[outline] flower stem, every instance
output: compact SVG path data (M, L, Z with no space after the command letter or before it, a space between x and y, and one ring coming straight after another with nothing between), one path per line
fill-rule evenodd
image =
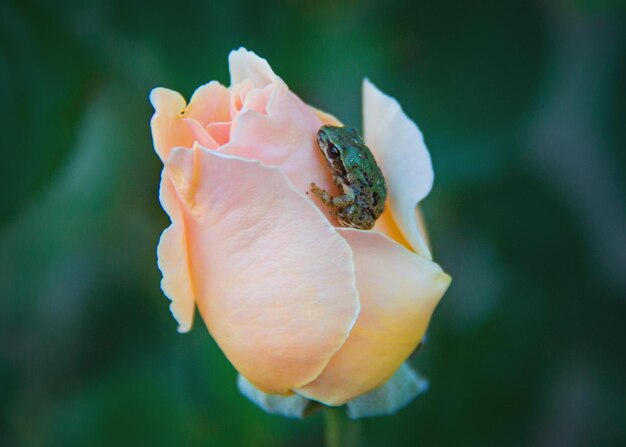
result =
M360 425L358 421L349 419L342 408L327 407L324 411L325 415L325 435L326 447L356 447L360 445L359 439L360 437Z

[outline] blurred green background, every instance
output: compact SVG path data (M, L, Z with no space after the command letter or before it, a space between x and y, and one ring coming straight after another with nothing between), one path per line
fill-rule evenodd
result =
M411 360L431 381L431 390L395 416L363 420L362 435L365 446L626 446L626 15L622 1L525 1L286 2L236 1L204 2L56 1L0 1L0 73L2 173L0 177L0 446L314 446L322 444L322 417L297 422L265 414L237 392L235 374L198 319L191 334L178 335L160 286L154 251L159 237L169 221L156 200L161 164L151 148L149 90L165 85L189 96L196 87L214 78L228 84L227 53L242 45L267 58L277 73L306 101L360 126L360 85L364 75L398 100L424 131L437 174L434 190L423 204L437 260L455 278L433 319L427 348Z

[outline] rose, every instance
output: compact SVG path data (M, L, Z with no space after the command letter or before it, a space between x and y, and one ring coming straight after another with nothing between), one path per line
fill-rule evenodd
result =
M160 202L172 221L158 243L158 263L163 276L161 287L171 301L170 307L182 333L190 330L196 305L213 338L240 374L262 391L274 394L295 393L329 405L340 405L383 384L394 374L421 341L435 307L451 280L432 260L416 204L429 193L434 178L430 159L417 126L407 118L396 101L380 92L366 79L363 88L364 136L386 179L388 194L386 209L371 232L339 227L334 215L308 191L312 181L334 194L338 194L325 160L316 144L316 133L323 124L340 125L335 118L303 103L271 69L266 61L242 48L229 55L231 87L211 82L197 89L187 106L180 94L160 87L153 90L150 97L155 110L151 125L155 150L164 164L160 188Z

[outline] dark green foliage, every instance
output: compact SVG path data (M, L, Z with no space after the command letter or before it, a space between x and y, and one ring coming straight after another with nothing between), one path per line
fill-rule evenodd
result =
M228 84L226 54L242 44L268 59L277 73L305 100L349 123L360 123L360 83L364 75L397 99L422 128L435 165L435 189L423 204L436 259L453 277L452 285L433 318L427 347L411 361L431 382L431 390L394 417L364 420L363 437L365 446L617 446L626 444L626 349L624 323L626 316L626 82L626 23L621 2L566 1L296 2L225 1L221 2L35 1L0 1L0 125L2 164L0 179L0 446L317 446L323 442L321 415L299 423L263 414L236 391L235 372L197 319L192 334L179 335L159 285L155 246L168 221L156 200L161 164L151 148L149 90L157 85L174 88L188 97L196 87L214 78Z

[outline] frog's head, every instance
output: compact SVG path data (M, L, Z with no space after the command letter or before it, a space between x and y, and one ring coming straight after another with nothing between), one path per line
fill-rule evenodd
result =
M364 144L355 127L341 127L328 125L324 125L319 130L317 134L317 139L320 149L330 165L334 170L343 171L345 161L355 149L361 148Z

